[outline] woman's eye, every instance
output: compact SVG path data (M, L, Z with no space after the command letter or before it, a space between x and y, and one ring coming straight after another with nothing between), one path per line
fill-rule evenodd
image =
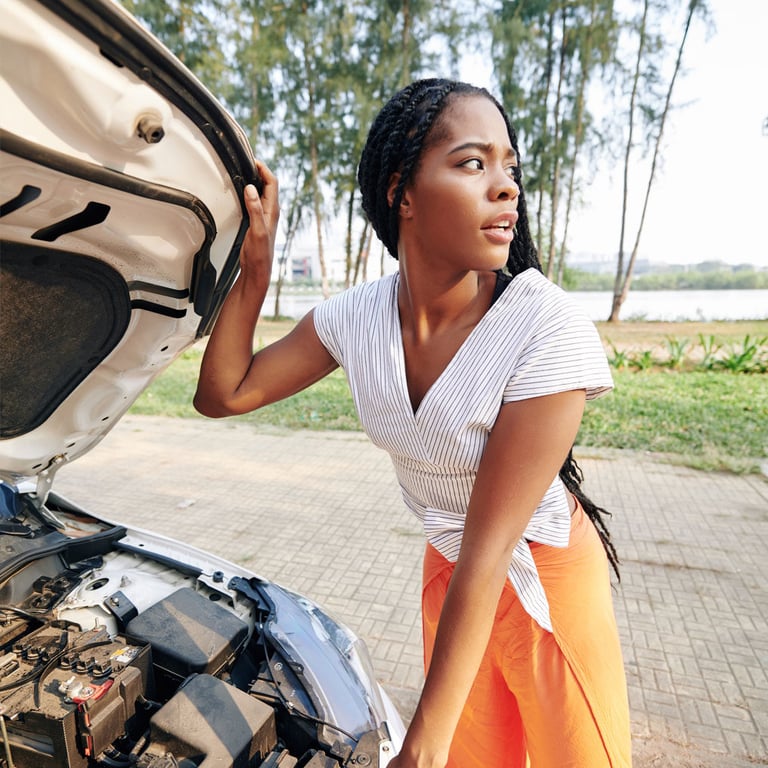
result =
M463 162L462 165L473 170L483 170L483 165L482 161L478 158L472 158Z
M519 169L517 165L511 165L507 167L507 171L510 177L514 179L515 177L516 179L519 172Z

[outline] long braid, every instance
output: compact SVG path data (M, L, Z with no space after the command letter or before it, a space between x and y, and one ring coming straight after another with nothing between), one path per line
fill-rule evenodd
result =
M417 81L399 91L384 107L372 124L358 169L358 180L362 195L362 206L377 235L392 256L397 259L399 209L405 187L416 172L421 154L430 144L440 139L440 117L453 98L466 95L483 95L496 105L504 119L512 146L519 157L517 136L503 107L487 90L457 81L433 78ZM590 500L581 488L583 475L571 451L558 474L566 488L576 497L595 526L614 572L619 579L619 560L603 516L611 514ZM530 231L527 209L519 165L515 173L515 181L519 189L517 205L518 218L505 269L512 278L529 268L542 269ZM388 195L395 174L400 174L390 203Z
M617 578L620 582L619 561L617 552L603 516L611 516L610 512L596 505L584 492L581 487L583 475L570 450L566 461L558 474L566 487L577 499L584 509L588 517L592 520L604 546L608 559Z

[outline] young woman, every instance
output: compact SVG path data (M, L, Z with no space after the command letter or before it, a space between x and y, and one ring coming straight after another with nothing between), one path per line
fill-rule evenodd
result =
M570 455L586 400L610 390L612 382L597 331L565 295L542 276L528 230L515 135L502 108L485 90L448 80L421 80L403 89L387 103L371 128L358 173L365 210L380 239L400 264L397 274L350 289L315 307L285 339L252 354L254 328L268 287L278 215L277 181L264 165L257 165L265 186L260 199L252 186L244 191L251 224L241 252L241 273L225 304L206 348L195 404L199 411L214 418L249 411L300 391L341 365L345 369L363 428L375 444L390 452L405 502L423 524L427 541L424 565L423 599L426 681L402 750L392 768L624 768L631 763L628 709L622 658L611 602L608 563L617 564L598 510L578 489L581 476Z

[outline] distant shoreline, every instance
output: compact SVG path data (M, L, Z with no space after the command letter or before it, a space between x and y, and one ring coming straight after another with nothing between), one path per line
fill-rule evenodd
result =
M695 322L749 320L768 320L768 289L735 290L737 289L719 290L630 291L621 311L621 320L626 321ZM323 300L319 287L296 288L284 286L280 297L279 312L281 316L298 319ZM606 320L611 312L612 291L582 291L568 290L569 294L594 322ZM263 311L264 317L274 316L275 295L273 287L267 295Z

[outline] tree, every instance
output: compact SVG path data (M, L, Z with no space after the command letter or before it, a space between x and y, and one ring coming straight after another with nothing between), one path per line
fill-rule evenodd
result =
M504 0L493 9L492 48L495 71L503 103L511 115L519 136L534 237L547 277L562 280L567 242L568 222L578 186L578 162L591 137L590 131L593 121L587 99L588 87L599 66L605 72L611 61L616 42L614 13L612 0Z
M629 259L625 268L624 261L628 205L629 171L634 143L634 128L641 72L652 47L648 45L649 35L649 14L652 9L651 0L643 0L642 14L637 28L638 42L631 87L627 137L624 159L623 190L620 236L616 274L609 322L618 322L621 308L629 292L652 187L661 153L665 125L671 109L673 91L682 63L683 54L690 26L696 13L706 13L706 7L703 0L689 0L673 68L660 110L656 111L652 105L645 105L643 111L648 119L650 134L654 133L652 154L641 213Z
M455 53L469 29L455 6L438 6L431 0L376 0L347 6L354 15L354 26L346 43L345 54L346 67L340 66L336 83L341 112L344 116L338 127L338 139L331 180L337 208L343 204L346 214L345 235L345 287L353 284L360 278L365 279L372 233L359 205L356 174L358 163L370 124L386 99L425 69L433 65L439 54L439 46L429 51L420 43L425 40L441 41L447 53L448 66L455 65ZM353 234L362 219L362 229L355 249Z
M573 95L571 139L569 178L566 193L562 238L557 261L556 282L560 285L564 285L570 218L577 192L577 171L584 166L584 153L588 156L595 154L597 144L588 142L592 125L592 117L586 105L587 91L598 66L605 72L615 52L617 27L612 0L590 0L585 22L575 31L582 39L577 43L575 54L578 59Z

